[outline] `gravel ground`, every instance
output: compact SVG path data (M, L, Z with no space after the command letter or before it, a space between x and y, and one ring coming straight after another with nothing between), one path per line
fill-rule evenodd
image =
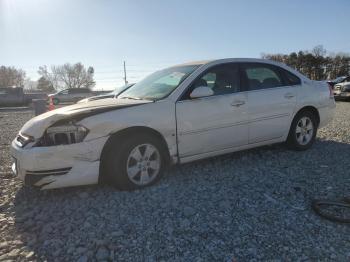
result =
M14 260L85 261L103 260L162 261L172 260L189 261L225 261L268 260L283 261L324 260L350 261L350 227L320 219L310 208L311 198L339 198L350 193L350 103L338 101L336 116L331 124L319 131L317 141L311 150L304 152L289 151L281 145L267 147L231 154L172 168L158 184L145 190L130 192L120 192L106 186L81 187L40 192L34 189L24 187L10 172L11 161L8 148L19 129L32 115L30 111L12 112L0 112L1 133L0 142L1 150L0 155L0 261L5 259Z

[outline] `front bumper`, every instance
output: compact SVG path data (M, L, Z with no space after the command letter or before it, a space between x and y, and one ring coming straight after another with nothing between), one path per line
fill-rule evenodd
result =
M42 189L48 189L73 186L95 184L98 182L99 172L100 158L103 147L109 137L103 137L80 143L65 145L45 147L20 148L13 140L11 147L11 154L14 159L14 163L12 167L13 172L26 184L36 186Z

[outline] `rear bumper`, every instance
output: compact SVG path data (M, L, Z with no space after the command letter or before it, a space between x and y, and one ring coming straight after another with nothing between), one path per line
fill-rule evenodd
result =
M98 182L99 173L100 157L103 147L108 137L103 137L86 142L68 145L44 147L20 148L13 140L11 148L11 154L14 159L14 163L12 167L13 172L23 181L28 185L40 187L42 189L48 189L73 186L95 184Z
M332 99L332 100L329 104L329 105L324 107L318 108L320 119L319 128L321 128L325 126L332 121L333 118L335 113L336 105L334 99Z

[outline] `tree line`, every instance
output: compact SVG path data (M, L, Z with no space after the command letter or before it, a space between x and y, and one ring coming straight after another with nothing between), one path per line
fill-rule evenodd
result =
M320 45L315 47L310 51L303 51L293 52L289 54L262 54L262 58L276 61L284 63L299 71L311 79L316 80L334 79L340 76L346 76L350 75L350 58L349 54L343 53L338 53L336 54L330 53Z
M79 62L74 64L67 63L62 65L54 65L49 68L45 65L39 67L38 73L40 77L37 82L37 89L48 92L50 92L61 89L72 88L91 88L95 85L94 76L94 68L90 66L91 67L86 68L82 63ZM26 81L29 81L24 70L13 67L0 66L0 87L23 87Z

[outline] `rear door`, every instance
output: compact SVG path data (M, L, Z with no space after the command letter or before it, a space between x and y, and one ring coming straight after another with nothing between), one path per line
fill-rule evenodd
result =
M185 157L205 153L213 152L244 145L248 143L247 110L247 103L246 94L240 90L238 65L230 63L216 66L208 69L191 84L186 93L176 104L177 131L178 137L178 148L180 157ZM195 88L201 86L207 86L214 91L214 95L207 97L197 98L191 99L189 95Z
M249 143L256 143L270 140L280 138L288 132L292 115L296 104L296 91L297 85L291 85L290 83L284 74L284 69L269 64L259 63L246 63L241 64L242 84L247 90L248 100L249 132Z

